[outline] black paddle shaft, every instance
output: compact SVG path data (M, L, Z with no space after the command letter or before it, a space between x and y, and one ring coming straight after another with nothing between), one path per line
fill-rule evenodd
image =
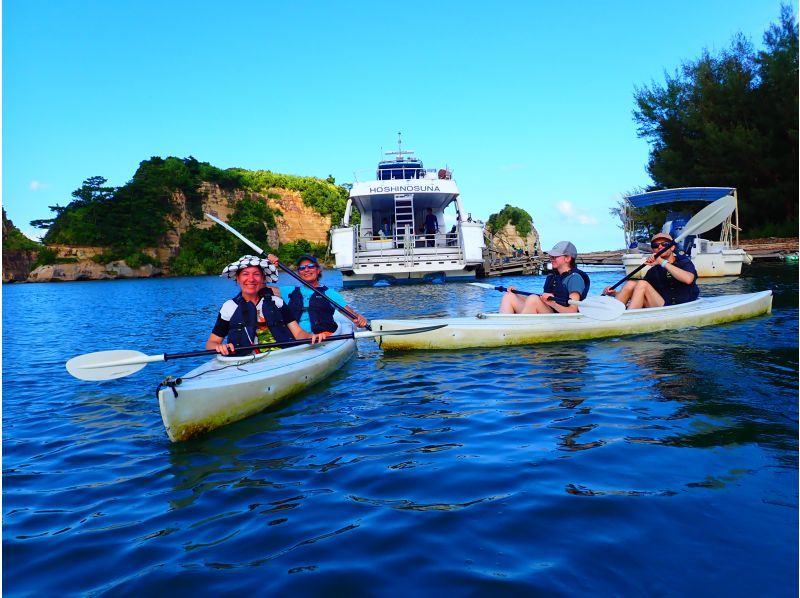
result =
M612 290L616 289L616 287L630 279L648 264L642 263L629 274L615 284L609 288ZM657 258L665 252L672 247L676 246L676 241L670 241L670 245L664 247L656 253L653 257Z
M272 348L280 348L291 347L306 344L310 344L312 339L301 339L265 344L261 344L239 347L238 350L248 350ZM173 359L187 358L217 354L217 350L207 350L184 353L166 354L163 355L165 361ZM355 338L354 333L349 334L328 336L319 342L351 339ZM236 356L234 351L230 356Z
M519 295L526 296L534 295L537 293L525 292L526 291L513 290L512 292ZM502 286L494 286L495 290L502 292L506 292L508 290L506 287Z

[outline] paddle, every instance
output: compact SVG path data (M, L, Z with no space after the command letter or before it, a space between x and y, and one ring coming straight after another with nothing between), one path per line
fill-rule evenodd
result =
M736 208L736 200L733 196L728 195L713 202L701 210L690 219L684 227L680 235L673 240L670 245L659 250L653 257L657 258L671 247L676 245L688 236L703 233L723 223ZM621 284L630 279L648 264L642 263L629 274L609 288L613 290Z
M625 310L625 305L612 297L594 296L579 301L570 299L568 303L579 307L579 312L591 319L604 320L613 320L619 318ZM508 289L502 286L494 286L490 284L482 283L467 283L471 285L502 292L506 292ZM513 293L526 296L537 294L523 291L513 290Z
M116 379L130 375L142 369L149 363L217 354L216 350L204 350L185 353L165 354L148 356L138 351L130 350L113 350L90 353L74 357L66 363L66 369L75 378L92 381ZM437 325L403 330L372 332L359 332L329 336L319 342L335 341L349 339L371 338L379 336L415 334L443 328L446 324ZM291 347L311 343L311 339L299 339L297 340L247 346L240 349L258 349Z
M357 316L328 297L309 283L301 278L300 276L280 262L277 263L280 268L324 299L336 309L352 320L355 320ZM266 257L265 251L245 237L238 231L218 218L210 214L206 213L206 217L217 223L233 234L259 254ZM368 323L365 328L371 332L371 327Z

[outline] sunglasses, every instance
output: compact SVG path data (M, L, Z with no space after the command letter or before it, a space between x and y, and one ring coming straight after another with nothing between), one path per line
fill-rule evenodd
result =
M651 249L655 249L669 247L673 245L673 243L668 241L663 241L665 242L652 242L651 245Z
M297 269L298 271L311 270L315 269L317 266L312 264L308 264L308 265L299 266Z

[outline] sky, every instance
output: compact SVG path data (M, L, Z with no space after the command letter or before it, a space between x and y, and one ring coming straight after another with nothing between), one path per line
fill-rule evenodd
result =
M99 174L115 187L129 182L141 161L154 156L194 157L220 168L237 167L324 178L332 174L339 184L368 179L384 151L397 149L397 132L428 168L450 167L459 186L463 208L482 221L508 204L527 210L546 249L561 240L573 240L581 252L624 247L619 221L608 213L623 196L651 184L646 172L649 144L638 137L633 117L635 89L664 83L664 76L709 50L713 55L729 47L739 31L759 49L769 24L779 22L779 0L577 1L564 3L545 1L390 3L381 2L148 0L5 0L2 9L2 204L13 223L31 237L43 234L28 222L53 216L47 206L66 205L85 179Z

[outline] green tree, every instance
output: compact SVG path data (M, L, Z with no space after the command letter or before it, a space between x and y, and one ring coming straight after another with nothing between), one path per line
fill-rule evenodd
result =
M533 218L523 209L506 204L504 208L498 213L490 215L486 223L486 226L490 232L495 233L499 231L509 222L514 226L518 234L524 238L530 233L533 227Z
M665 74L665 83L636 88L634 118L638 126L638 135L652 143L647 169L654 183L651 189L691 186L732 186L738 188L741 222L750 230L767 225L797 229L798 165L798 37L797 22L791 8L785 5L781 7L780 23L771 26L764 36L765 49L757 52L741 34L734 37L730 47L715 56L705 50L699 59L685 63L672 75Z

